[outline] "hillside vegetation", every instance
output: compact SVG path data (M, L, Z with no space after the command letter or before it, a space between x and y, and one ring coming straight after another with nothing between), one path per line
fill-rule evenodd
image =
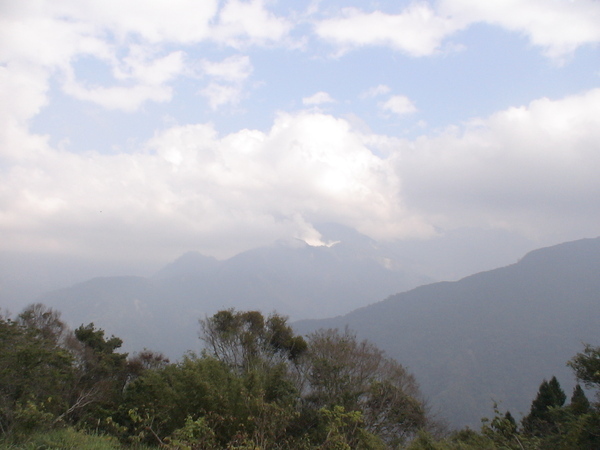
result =
M118 351L123 341L90 324L71 331L60 319L59 313L38 303L25 309L16 319L0 317L0 444L9 448L94 448L98 449L155 447L177 449L375 449L396 448L423 449L528 448L599 448L600 408L591 404L578 384L569 404L565 406L566 396L556 378L543 381L527 415L519 426L510 412L496 414L492 421L485 421L480 432L467 429L449 434L431 417L414 377L406 369L367 341L360 341L350 331L320 330L304 338L295 334L285 318L275 313L265 317L258 311L223 310L200 322L206 349L202 355L187 354L178 363L170 363L163 355L146 350L132 357ZM588 388L600 385L600 349L588 346L568 363Z
M445 417L453 427L478 426L480 418L489 413L495 403L513 412L517 418L527 413L529 402L542 379L555 375L569 392L575 386L575 379L565 362L581 349L582 342L600 342L600 238L567 243L530 252L518 262L509 266L476 274L455 282L434 283L392 296L385 300L332 319L298 322L293 325L298 332L305 333L321 328L354 329L359 337L375 343L389 355L400 361L414 373L433 408Z

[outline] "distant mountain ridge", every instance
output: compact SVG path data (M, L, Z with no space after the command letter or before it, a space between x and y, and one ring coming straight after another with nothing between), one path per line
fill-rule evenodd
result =
M557 375L568 392L574 384L573 375L564 364L582 348L582 342L600 344L600 238L570 242L530 252L514 265L472 275L455 282L443 282L422 286L333 319L302 321L295 324L298 331L305 333L320 328L342 328L349 325L361 337L371 340L411 370L434 406L454 425L478 427L480 417L491 415L493 402L497 401L501 408L510 408L514 415L526 412L542 379Z
M281 242L242 253L223 262L194 252L185 254L150 277L107 277L94 279L41 296L39 300L62 311L64 319L72 326L91 322L124 339L128 352L145 347L165 352L172 358L180 357L185 350L200 350L197 320L222 308L259 309L266 313L276 310L293 318L334 316L349 311L353 312L332 319L304 320L294 323L302 334L321 327L351 327L362 337L370 339L414 373L433 406L454 425L478 427L480 417L491 414L493 400L517 415L526 412L541 380L556 375L568 392L575 381L565 362L582 348L581 342L600 343L600 238L570 242L529 252L515 264L469 276L458 281L427 284L425 278L401 270L402 264L385 253L370 239L342 229L342 239L336 239L335 228L326 238L332 246L312 247L300 241Z
M61 311L66 321L74 326L91 322L122 338L129 349L150 348L168 353L173 358L180 357L185 351L198 349L198 319L224 308L257 309L267 313L275 311L295 319L323 317L337 315L380 300L391 294L430 282L429 278L395 268L392 259L369 238L349 229L332 225L323 233L333 246L311 246L300 240L280 241L268 246L247 251L223 261L194 252L189 252L167 265L150 277L110 277L98 278L40 296L38 300Z

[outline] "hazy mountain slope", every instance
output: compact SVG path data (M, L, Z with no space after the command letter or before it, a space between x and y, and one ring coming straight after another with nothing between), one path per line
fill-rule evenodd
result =
M506 265L527 252L543 245L511 233L495 230L481 230L465 228L453 230L427 240L410 240L395 242L376 242L350 228L332 223L323 223L316 226L324 242L339 243L332 247L340 257L359 255L364 258L369 257L401 274L424 274L429 281L440 280L456 280L470 274ZM160 278L168 277L170 272L182 274L192 266L197 273L200 267L207 269L219 264L215 259L194 253L190 253L159 270L165 263L158 254L149 259L136 255L129 255L129 259L107 256L97 259L80 255L58 254L42 249L36 252L0 251L0 308L7 308L16 313L43 294L52 290L61 289L97 277L126 276L149 276L153 274ZM373 299L378 302L387 295L399 291L391 291ZM340 313L347 313L351 309L345 309Z
M351 327L362 337L370 339L413 371L430 401L452 424L478 426L480 417L491 414L493 400L500 402L502 408L510 408L513 413L526 412L541 380L556 375L569 391L573 385L573 376L564 363L582 348L581 342L600 343L600 239L587 239L531 252L514 265L474 275L455 282L437 283L417 288L335 319L298 322L297 330L304 332L323 327Z
M154 272L160 266L150 263L136 264L126 261L95 261L76 256L58 255L42 251L35 253L0 251L0 308L7 308L16 314L23 308L45 293L52 290L61 289L97 277L117 276L122 275L144 275Z
M127 350L135 350L146 347L165 352L173 358L180 357L187 349L198 349L198 319L224 308L258 309L268 313L274 311L290 316L294 319L322 317L343 313L379 300L393 293L405 290L430 281L425 277L387 268L389 261L372 240L360 235L345 235L345 240L332 246L312 247L300 241L284 242L248 251L222 262L196 253L187 253L149 278L135 277L108 277L96 279L44 295L39 300L62 311L66 321L74 326L91 322L124 339Z

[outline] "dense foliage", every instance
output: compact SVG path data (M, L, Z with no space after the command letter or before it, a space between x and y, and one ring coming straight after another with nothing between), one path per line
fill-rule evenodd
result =
M29 307L14 320L8 317L0 317L0 431L4 444L31 445L31 437L65 431L59 438L85 432L110 437L127 446L141 445L181 448L382 448L406 443L429 423L415 380L404 368L367 342L359 342L351 332L321 331L305 338L295 335L286 318L274 313L265 318L260 312L226 310L200 321L206 351L201 355L189 354L172 364L164 356L146 350L132 357L119 352L122 341L89 323L71 331L61 320L58 312L38 304Z
M266 317L259 312L226 310L199 321L206 348L202 355L188 354L171 364L163 355L146 350L131 357L119 351L122 341L89 324L72 331L61 321L59 313L38 303L27 308L14 319L0 313L0 445L11 448L76 448L269 449L383 449L387 448L436 449L600 449L600 409L597 403L590 402L579 384L575 388L569 402L556 377L543 381L527 415L518 424L510 412L495 411L494 419L484 419L481 431L466 429L445 434L430 417L413 375L369 342L359 340L351 331L321 330L305 337L295 335L286 318L274 313ZM588 389L599 389L600 348L588 346L568 363Z

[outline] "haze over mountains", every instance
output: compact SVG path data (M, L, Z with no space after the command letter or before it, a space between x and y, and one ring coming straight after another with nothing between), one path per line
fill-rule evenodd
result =
M339 242L357 252L365 251L365 247L376 247L382 258L395 261L396 269L423 276L431 280L455 280L474 273L512 263L526 252L544 245L551 245L554 241L540 243L513 233L497 230L483 230L467 228L457 229L428 240L413 240L390 243L376 242L350 228L335 224L329 223L316 226L325 242ZM0 306L16 312L49 291L65 288L99 277L132 276L151 277L163 268L170 259L144 259L130 254L128 259L116 254L113 258L96 259L64 253L40 252L0 251ZM182 254L173 254L173 261Z
M248 251L222 261L193 252L185 254L150 277L134 277L128 276L96 278L45 294L39 300L62 311L64 319L70 324L93 323L124 339L127 351L146 347L167 353L173 359L180 357L186 350L200 348L197 336L199 319L225 308L254 309L288 315L294 320L306 318L323 318L338 315L380 300L394 293L406 290L433 280L406 269L383 248L370 239L346 228L329 226L331 245L314 247L296 239Z
M324 327L351 327L360 337L371 340L415 374L431 404L452 425L478 427L480 417L491 415L493 400L517 415L526 411L542 379L556 375L568 392L575 382L565 362L582 349L581 342L600 343L600 239L586 239L533 251L512 265L475 274L454 282L432 282L432 278L413 268L423 267L424 255L435 260L435 251L419 254L418 247L385 246L344 227L329 224L320 230L330 246L312 247L301 241L286 241L248 251L222 261L193 252L185 254L150 276L113 276L96 278L42 295L38 300L61 311L66 322L74 327L91 322L124 340L126 352L145 347L166 353L174 360L187 350L200 351L197 320L222 308L253 309L290 315L292 320L305 319L294 324L301 333ZM459 248L460 238L449 240L437 250L438 262L430 266L429 275L446 267L456 258L458 274L467 267L453 248ZM485 248L485 236L480 236L471 249ZM507 245L503 259L518 246Z
M349 327L361 337L370 340L412 370L434 408L453 425L478 427L480 417L491 416L494 401L498 402L501 409L509 408L515 416L526 413L541 381L556 375L568 393L574 385L574 377L565 363L583 348L582 342L598 345L600 341L600 238L580 240L530 252L516 264L470 276L456 282L441 282L420 287L333 319L300 322L296 324L297 331L304 333L320 328Z

